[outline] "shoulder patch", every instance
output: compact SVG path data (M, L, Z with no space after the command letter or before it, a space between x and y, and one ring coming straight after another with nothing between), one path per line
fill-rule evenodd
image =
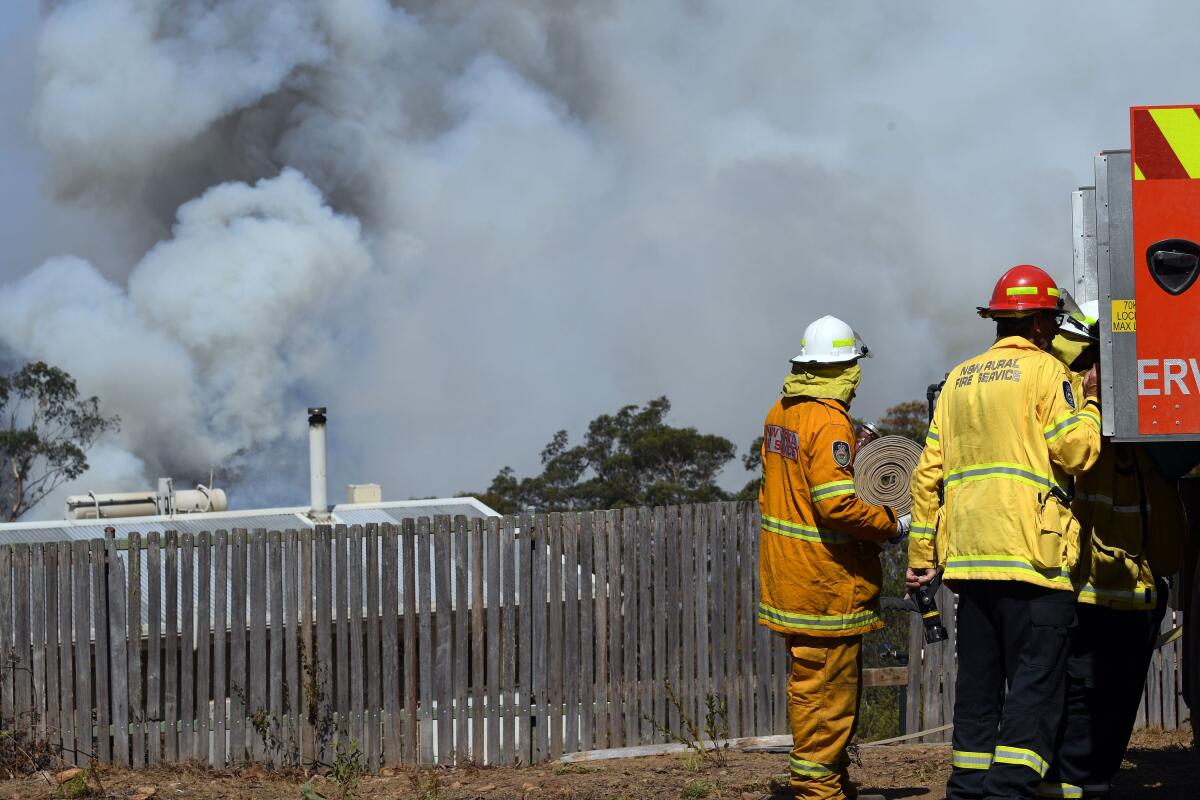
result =
M798 461L799 439L797 432L774 425L766 425L764 431L764 450L769 453L774 453L793 461Z
M1076 409L1076 403L1071 384L1069 380L1064 380L1062 385L1064 398L1067 404L1074 410Z
M832 453L834 461L839 465L844 467L849 465L851 458L851 451L849 443L845 441L837 440L832 445Z

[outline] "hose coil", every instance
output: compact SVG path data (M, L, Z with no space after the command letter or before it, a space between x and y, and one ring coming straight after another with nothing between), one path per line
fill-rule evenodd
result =
M878 506L887 506L893 509L898 516L909 513L911 506L910 483L922 451L922 447L908 438L893 435L882 437L867 444L858 451L854 460L855 486L857 495L867 503Z

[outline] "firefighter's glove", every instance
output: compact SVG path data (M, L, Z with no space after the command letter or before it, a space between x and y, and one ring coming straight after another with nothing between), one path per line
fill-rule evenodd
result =
M890 544L898 544L903 538L907 536L911 528L911 514L905 514L897 518L896 523L896 535L887 541Z

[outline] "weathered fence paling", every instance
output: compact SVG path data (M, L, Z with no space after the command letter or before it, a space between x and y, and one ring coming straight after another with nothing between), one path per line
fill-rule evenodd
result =
M901 710L905 731L914 732L933 729L952 722L957 664L955 647L956 633L956 596L943 585L936 599L949 638L943 642L926 646L923 637L923 626L919 617L914 614L911 621L908 665L903 677L906 681L906 707ZM1157 648L1152 657L1136 722L1137 727L1155 727L1173 730L1190 723L1190 713L1183 699L1182 682L1182 647L1177 639ZM1162 634L1168 633L1183 623L1183 611L1168 606L1162 625ZM924 736L920 741L947 742L951 739L950 730ZM890 677L889 683L900 683L899 674Z
M574 751L660 743L690 725L703 726L709 697L725 704L728 737L787 732L785 685L790 661L784 640L756 624L759 519L750 504L713 503L691 506L524 515L499 519L423 518L394 525L175 535L171 530L107 540L0 546L0 721L60 745L73 758L134 766L193 759L219 767L255 759L278 764L329 762L358 750L369 769L417 763L530 764ZM909 667L871 671L870 684L905 688L904 726L910 731L939 726L953 718L955 596L944 588L938 599L951 640L928 648L913 617ZM1146 724L1175 727L1188 721L1180 696L1179 644L1171 643L1155 654L1140 715ZM1179 625L1180 612L1171 611L1163 630Z

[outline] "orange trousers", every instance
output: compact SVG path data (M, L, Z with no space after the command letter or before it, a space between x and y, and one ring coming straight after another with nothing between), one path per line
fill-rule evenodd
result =
M796 798L807 800L843 800L856 797L857 791L849 779L847 749L855 730L861 691L861 636L831 638L794 635L789 637L791 668L788 686L788 713L793 742L790 758L790 786Z

